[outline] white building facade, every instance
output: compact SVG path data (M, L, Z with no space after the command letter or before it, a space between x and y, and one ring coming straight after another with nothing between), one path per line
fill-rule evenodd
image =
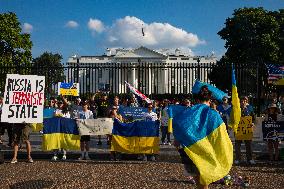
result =
M140 47L135 49L116 49L116 51L113 55L108 49L106 55L100 56L92 56L70 57L67 62L67 64L70 68L67 74L67 82L77 82L79 79L80 87L80 91L84 93L87 92L93 93L103 88L107 88L113 93L126 93L127 91L125 84L126 81L145 94L162 94L169 93L173 94L186 93L190 93L190 92L196 78L198 78L203 81L208 82L208 68L214 64L216 64L217 59L214 55L208 56L195 56L185 55L178 49L172 54L158 52L144 47Z

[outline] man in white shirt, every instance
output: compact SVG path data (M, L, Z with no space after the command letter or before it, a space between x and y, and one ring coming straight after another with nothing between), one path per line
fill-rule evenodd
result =
M154 121L158 120L157 114L156 113L152 111L153 107L153 105L152 104L148 104L148 112L146 112L143 116L143 120L146 121ZM146 154L140 154L138 157L138 159L143 161L147 161L147 157ZM149 155L150 160L152 161L156 161L156 158L154 154L150 154L152 155Z
M152 104L148 104L148 112L147 112L143 115L143 119L146 121L154 121L158 120L157 114L156 113L152 111L153 107L153 105Z

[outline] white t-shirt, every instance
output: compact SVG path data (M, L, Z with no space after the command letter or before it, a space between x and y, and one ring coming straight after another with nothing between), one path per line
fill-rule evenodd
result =
M148 112L143 115L143 119L146 121L154 121L158 120L157 114L155 112L151 112L151 113Z
M61 113L62 117L67 118L71 118L69 111L63 114L61 109L56 109L55 114L56 115L60 115Z
M164 126L168 126L168 121L169 117L167 112L168 108L169 107L167 107L163 108L163 110L161 112L161 125Z
M78 117L77 115L78 119L93 119L93 112L89 110L85 111L85 112L82 110L78 112Z

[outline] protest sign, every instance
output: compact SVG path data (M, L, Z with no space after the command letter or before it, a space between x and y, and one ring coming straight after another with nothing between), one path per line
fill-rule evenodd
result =
M112 133L113 123L113 119L111 118L99 118L95 119L79 119L77 120L77 124L79 131L80 135L105 135L110 134Z
M252 116L243 116L245 117L241 117L237 130L237 134L236 132L235 135L236 140L252 140L253 135L252 122Z
M29 75L7 74L2 112L1 119L2 122L15 123L20 123L24 122L29 123L43 123L43 110L44 100L45 80L45 76Z
M119 114L121 114L124 119L131 120L136 120L143 119L143 115L148 112L147 108L141 107L132 107L120 106L119 109Z
M265 140L272 139L270 140L284 141L284 121L266 121L262 122L263 139Z
M75 83L71 82L69 83L59 82L58 85L58 95L62 95L75 96L79 96L79 83Z

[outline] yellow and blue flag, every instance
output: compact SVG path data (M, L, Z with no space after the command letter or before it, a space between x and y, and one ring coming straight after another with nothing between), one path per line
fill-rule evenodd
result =
M67 118L59 118L56 117L52 118L44 119L43 136L42 148L44 151L48 151L56 149L77 150L81 149L80 148L80 137L77 125L76 124L76 120L71 119Z
M59 82L58 85L58 94L60 95L64 95L79 96L79 83L75 83L71 82L69 83Z
M157 154L159 151L159 121L136 121L129 123L123 123L116 119L115 118L113 127L112 136L111 151L113 151L131 154Z
M176 140L180 143L187 155L197 167L200 175L200 184L206 185L216 181L227 175L231 168L233 160L233 147L226 130L226 126L223 121L218 112L212 109L208 105L202 104L198 104L194 106L186 109L178 106L169 106L170 111L169 115L173 117L173 134Z
M232 68L232 106L230 114L230 117L228 125L229 127L233 128L234 132L237 133L238 124L239 124L241 116L240 100L239 99L237 90L235 74L235 70L233 66Z
M52 118L54 116L55 110L54 108L44 108L43 113L43 117L44 119L48 118ZM33 132L38 132L43 130L43 123L31 123L30 126L31 127Z

